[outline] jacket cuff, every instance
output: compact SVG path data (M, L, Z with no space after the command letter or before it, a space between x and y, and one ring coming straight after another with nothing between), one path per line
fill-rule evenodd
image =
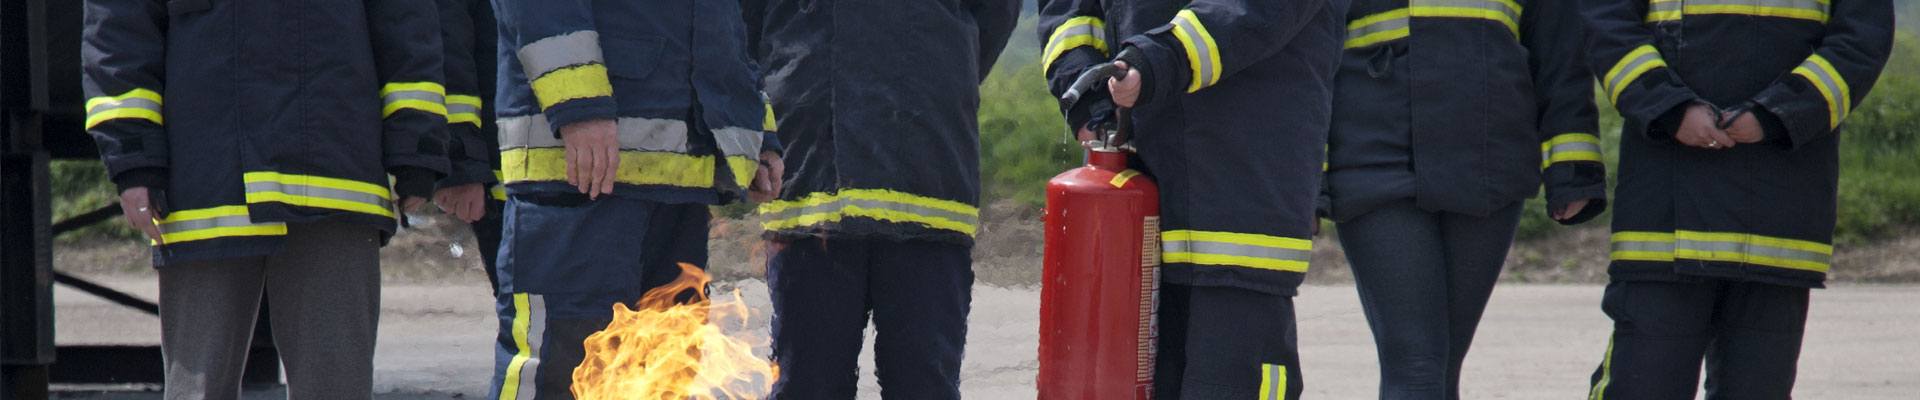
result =
M395 192L402 198L416 197L421 198L430 198L434 189L434 185L438 177L434 171L422 168L412 167L397 167L391 172L395 177Z
M598 97L572 100L549 107L544 112L548 120L555 138L561 138L562 128L576 122L604 119L611 120L617 117L618 107L613 98L609 97Z
M471 184L493 184L496 180L487 162L468 160L453 162L450 174L435 183L435 189L442 189Z
M1588 204L1579 213L1565 221L1556 221L1563 225L1573 225L1583 223L1605 212L1607 201L1605 167L1601 163L1580 161L1557 163L1549 166L1543 173L1547 204L1549 214L1579 200L1589 200Z
M1686 110L1694 104L1694 102L1684 102L1669 109L1651 122L1645 132L1647 138L1656 140L1667 139L1673 139L1685 118Z
M784 157L784 146L779 139L775 132L763 132L762 144L760 148L760 152L772 152L780 156Z
M1792 145L1788 129L1779 116L1762 106L1756 104L1747 111L1753 115L1763 128L1762 143L1778 143Z
M1122 59L1128 63L1130 67L1139 71L1143 82L1136 107L1159 102L1165 97L1175 96L1182 93L1188 79L1188 72L1185 68L1186 63L1184 51L1176 51L1176 40L1169 31L1170 26L1165 26L1126 40L1126 46L1134 49L1132 54Z
M110 178L120 192L136 187L155 188L163 188L167 186L169 177L165 168L151 167L144 167L123 171L114 175Z

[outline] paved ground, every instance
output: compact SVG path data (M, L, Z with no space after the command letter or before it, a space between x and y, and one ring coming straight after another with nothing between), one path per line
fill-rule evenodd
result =
M1495 296L1468 365L1464 397L1478 399L1530 399L1577 398L1584 393L1587 377L1601 354L1608 322L1598 310L1599 286L1508 285L1502 286ZM1796 397L1810 399L1910 399L1920 391L1920 286L1844 286L1816 292ZM385 290L376 390L385 398L483 398L491 364L492 310L484 286L464 282L436 286L394 285ZM1298 305L1307 394L1319 399L1359 399L1372 397L1377 374L1371 340L1351 286L1312 286L1304 289ZM1032 399L1038 291L1032 289L982 287L976 290L964 389L970 399ZM57 290L59 343L156 343L158 336L157 320L63 288ZM151 298L155 288L151 280L108 278L107 284ZM765 286L756 280L737 285L748 303L766 309ZM70 392L64 398L155 399L154 393ZM862 398L877 398L877 388L869 372L862 381ZM862 371L872 371L871 354L863 358ZM262 392L248 397L276 398L278 393ZM765 329L764 318L749 323L755 329Z

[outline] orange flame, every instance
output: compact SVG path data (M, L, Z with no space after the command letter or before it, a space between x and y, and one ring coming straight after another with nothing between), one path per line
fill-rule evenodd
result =
M630 309L624 304L615 304L612 324L585 339L585 360L573 372L572 391L576 398L587 400L616 399L656 400L661 399L751 399L766 397L779 373L777 365L753 354L755 346L768 340L750 332L728 333L708 321L736 321L743 327L750 316L748 308L735 290L731 299L714 305L707 296L706 287L711 278L697 267L681 263L682 274L672 283L647 292L638 303L638 309ZM691 301L677 303L675 299L690 290L695 294Z

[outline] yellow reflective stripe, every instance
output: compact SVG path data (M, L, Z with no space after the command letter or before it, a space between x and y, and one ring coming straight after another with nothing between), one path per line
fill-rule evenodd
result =
M1042 67L1044 71L1050 70L1054 62L1061 56L1073 49L1084 46L1096 49L1103 55L1107 54L1109 48L1105 38L1105 28L1104 21L1099 18L1088 16L1077 16L1069 19L1054 30L1050 35L1048 42L1043 49Z
M91 129L104 122L116 119L137 119L146 120L158 125L165 125L162 111L163 99L159 93L146 89L133 89L120 95L95 97L88 100L85 105L88 114L85 123L85 129Z
M1401 8L1371 15L1351 21L1348 25L1348 36L1343 47L1349 49L1366 47L1408 37L1410 32L1409 25L1409 9Z
M1541 168L1545 169L1554 163L1563 162L1585 161L1602 162L1602 146L1599 138L1593 134L1583 133L1564 133L1555 136L1541 144L1542 160Z
M532 89L543 110L567 101L598 97L609 97L614 95L605 65L594 63L559 68L533 79L531 83Z
M1605 396L1605 392L1611 383L1612 359L1615 344L1615 340L1610 336L1606 352L1601 369L1603 373L1601 377L1590 390L1589 400L1604 400Z
M447 116L449 124L468 123L479 128L483 123L479 114L483 104L482 100L478 96L464 95L447 95L446 100Z
M1244 267L1305 273L1311 260L1312 240L1244 233L1184 230L1162 232L1163 261L1169 263L1186 263L1207 265Z
M1622 231L1613 233L1610 239L1611 245L1610 259L1618 261L1636 261L1669 262L1673 261L1673 249L1674 237L1673 233L1653 232Z
M1667 66L1657 49L1651 45L1641 45L1623 56L1609 71L1602 82L1605 89L1609 94L1610 101L1617 104L1619 97L1630 84L1645 73L1656 68L1662 68Z
M1829 61L1819 54L1813 54L1799 66L1794 69L1793 73L1806 79L1822 94L1828 106L1829 114L1829 129L1836 128L1850 113L1851 106L1850 87L1846 81L1832 65Z
M1261 381L1258 394L1261 400L1284 400L1288 392L1287 367L1283 365L1271 364L1261 364Z
M499 395L501 400L517 400L522 380L522 366L527 363L530 358L534 357L527 339L531 323L530 312L529 295L525 293L516 293L512 295L514 310L514 315L511 328L511 333L517 353L510 359L503 379L504 383Z
M495 200L506 201L508 197L503 184L494 184L489 191L490 197Z
M256 236L272 236L285 235L287 231L284 222L255 223L250 220L247 205L232 205L171 212L165 219L154 220L155 225L162 231L161 239L165 244L170 244L227 237Z
M620 167L616 177L616 183L635 185L658 185L695 188L712 188L715 182L716 162L714 156L696 156L677 153L622 150L620 154ZM565 148L511 148L501 151L502 183L511 183L566 180Z
M1824 23L1829 19L1830 2L1825 0L1651 0L1645 22L1654 23L1680 21L1688 15L1736 15L1798 19Z
M1787 18L1808 20L1824 23L1828 21L1828 13L1823 9L1819 10L1782 7L1775 7L1755 5L1725 4L1721 5L1685 5L1682 14L1689 15L1724 14Z
M1182 9L1170 24L1175 25L1171 30L1180 41L1186 53L1192 76L1187 92L1192 93L1217 83L1223 72L1220 51L1213 37L1191 9Z
M433 82L397 82L384 84L379 94L383 99L383 118L391 116L395 112L406 109L411 109L443 116L447 114L445 102L445 89L441 84Z
M1503 24L1515 35L1519 35L1518 19L1522 13L1522 7L1512 0L1413 0L1410 9L1410 16L1415 17L1438 18L1467 18L1491 20Z
M777 132L777 120L774 111L770 103L763 103L765 106L763 126L763 130L767 132Z
M275 202L304 207L322 208L364 213L389 217L395 216L392 210L378 205L352 201L320 197L304 196L279 192L263 191L265 192L250 192L246 194L246 202L251 203L258 203Z
M242 175L247 187L245 198L248 203L276 202L296 206L342 210L391 217L396 216L391 208L392 193L387 187L369 183L329 177L268 172L249 172ZM329 193L333 195L321 195L317 193Z
M273 182L293 185L310 186L363 193L387 200L392 200L392 194L386 186L352 180L319 176L279 173L281 172L248 172L243 175L243 181L247 183L262 182Z
M1831 244L1734 232L1710 232L1678 230L1673 233L1624 231L1613 233L1611 259L1618 261L1643 261L1666 262L1678 259L1738 263L1824 273L1830 270Z
M802 199L777 201L762 205L758 212L769 217L762 227L768 230L793 229L827 223L836 223L847 217L868 218L887 222L920 224L933 228L953 231L972 236L976 230L978 211L976 207L964 203L883 189L844 189L835 193L815 192Z

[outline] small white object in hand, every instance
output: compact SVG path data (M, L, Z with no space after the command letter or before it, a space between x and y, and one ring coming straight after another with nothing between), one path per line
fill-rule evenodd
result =
M464 252L464 248L461 244L457 243L451 244L449 249L451 256L455 258L459 258L463 256Z

